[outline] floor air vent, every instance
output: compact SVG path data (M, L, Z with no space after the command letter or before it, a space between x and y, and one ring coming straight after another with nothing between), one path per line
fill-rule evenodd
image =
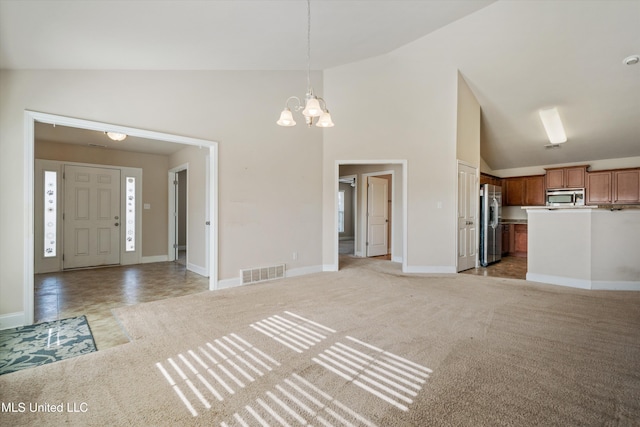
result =
M280 278L284 278L285 270L285 264L278 265L260 268L246 269L241 269L241 276L242 284L254 283L259 282Z

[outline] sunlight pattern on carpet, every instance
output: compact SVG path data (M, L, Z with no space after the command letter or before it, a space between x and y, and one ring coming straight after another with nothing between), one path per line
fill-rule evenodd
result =
M272 373L281 363L235 333L232 333L157 363L156 367L192 416L196 417L202 409L211 410L215 401L221 402L268 374L281 375L282 368ZM328 378L334 374L347 381L345 386L355 385L352 391L363 396L372 395L400 410L407 411L433 371L429 368L350 336L341 340L327 343L316 357L309 360L324 369ZM371 421L297 373L285 373L288 377L282 379L275 377L277 383L265 392L247 402L233 402L239 405L232 417L221 423L220 427L260 425L266 427L273 425L287 426L296 425L350 426L375 426ZM250 325L252 329L299 353L327 340L335 330L285 310L284 315L274 315Z
M252 324L250 326L254 329L266 335L298 353L300 353L327 339L326 333L335 333L336 331L330 328L288 311L284 311L288 318L279 315L275 315Z
M281 365L277 361L233 332L228 336L208 342L204 346L199 346L197 351L189 350L184 353L178 354L177 358L168 358L165 364L158 362L156 366L181 400L194 417L198 414L191 401L183 392L181 385L185 385L201 403L206 409L211 409L209 394L219 401L224 401L223 394L234 395L236 389L246 387L245 382L252 382L274 368ZM205 387L208 393L200 390L192 380L196 380ZM177 374L178 380L173 379ZM215 386L210 383L214 382Z
M300 424L308 425L310 421L315 421L327 427L337 425L376 427L373 423L344 404L302 377L294 373L281 383L275 386L275 390L266 392L266 397L256 399L254 406L246 405L241 413L235 413L233 417L236 422L243 426L256 425L256 422L263 426L279 425L288 426ZM228 427L232 424L221 422L220 427Z
M372 394L402 410L407 411L414 398L433 370L383 350L352 337L346 336L350 343L346 344L338 342L311 360L316 363Z

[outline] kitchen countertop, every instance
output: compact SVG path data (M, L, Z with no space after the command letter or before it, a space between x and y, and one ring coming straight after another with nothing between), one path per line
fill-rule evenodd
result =
M522 206L522 209L531 210L529 209L546 210L568 210L591 209L598 209L599 207L600 206L589 205L587 206Z
M640 209L640 205L620 205L604 204L602 205L597 205L575 206L523 206L522 209L531 210L535 209L538 210L575 210L590 209L611 210L615 210Z
M501 221L502 224L527 224L527 219L504 219L504 217Z

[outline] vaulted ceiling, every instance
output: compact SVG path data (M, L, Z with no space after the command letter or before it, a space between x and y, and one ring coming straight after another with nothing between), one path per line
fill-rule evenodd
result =
M492 169L500 169L640 156L640 64L633 66L623 64L624 57L640 54L640 0L554 1L429 0L417 1L391 0L312 0L312 69L321 70L380 55L444 28L456 29L447 42L449 53L482 105L482 157ZM142 1L0 0L0 68L5 69L129 69L154 70L263 70L305 69L307 65L306 47L307 19L305 0L230 1L150 0ZM558 150L544 150L548 142L537 114L538 109L557 105L570 139Z

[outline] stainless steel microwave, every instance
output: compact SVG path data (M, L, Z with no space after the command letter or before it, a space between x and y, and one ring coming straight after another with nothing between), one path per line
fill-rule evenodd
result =
M585 194L585 189L561 189L559 190L547 190L546 197L546 206L584 206L585 202L584 198Z

